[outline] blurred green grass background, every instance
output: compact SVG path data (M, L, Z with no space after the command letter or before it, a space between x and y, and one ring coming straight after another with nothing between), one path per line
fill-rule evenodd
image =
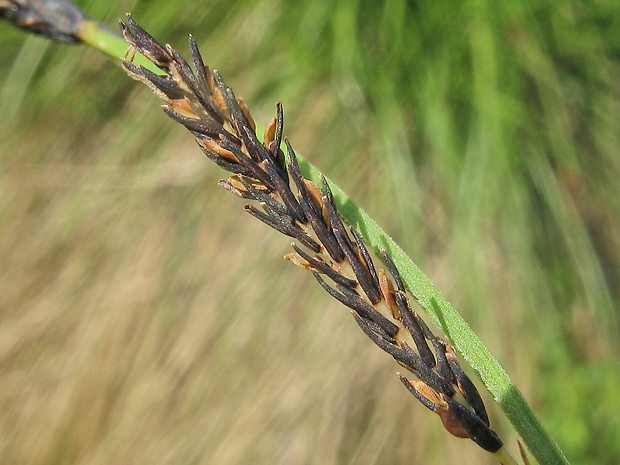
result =
M242 202L215 186L224 173L202 156L185 130L168 120L149 91L127 78L116 63L86 47L52 44L0 22L0 454L3 464L340 464L495 463L470 442L448 437L437 418L416 402L397 381L395 364L365 339L343 307L328 298L310 276L281 259L290 242L241 212ZM281 99L285 108L285 131L297 150L332 178L389 231L454 304L511 375L573 464L614 464L620 462L619 272L620 268L620 4L612 1L528 1L504 4L481 1L312 1L273 0L176 2L125 0L79 2L88 14L115 28L116 19L128 11L158 38L185 52L186 33L194 34L208 64L219 69L264 125ZM514 436L496 405L488 399L493 424L515 452Z

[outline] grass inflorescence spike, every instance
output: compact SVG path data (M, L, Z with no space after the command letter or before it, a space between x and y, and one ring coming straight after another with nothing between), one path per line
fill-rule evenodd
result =
M304 247L292 244L293 251L284 257L304 269L310 270L323 288L331 295L351 309L356 322L367 336L379 347L388 353L404 368L414 375L414 380L398 374L406 388L429 409L438 414L446 429L455 436L471 439L484 449L494 453L503 447L502 441L490 427L488 416L477 389L460 367L453 348L446 342L435 336L413 309L398 271L387 251L382 252L388 271L376 267L361 235L353 229L349 229L339 214L338 207L328 181L321 175L322 187L303 177L291 142L285 139L287 158L283 156L281 146L284 121L282 105L277 103L276 114L267 127L263 141L256 135L256 125L244 101L236 97L219 72L210 70L204 63L196 43L190 36L193 69L170 45L163 46L129 16L121 25L123 35L132 47L147 57L163 71L162 77L126 60L123 65L129 76L145 84L157 95L166 101L165 112L193 134L204 154L233 175L219 182L222 187L253 203L245 205L245 210L272 228L297 240Z

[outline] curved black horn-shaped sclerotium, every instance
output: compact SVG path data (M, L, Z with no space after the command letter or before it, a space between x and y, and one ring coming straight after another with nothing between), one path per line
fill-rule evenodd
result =
M446 429L457 437L470 438L487 451L496 453L504 447L497 434L490 428L488 415L477 389L461 368L451 345L435 336L412 307L398 271L386 250L381 251L389 272L377 269L359 233L345 225L340 215L329 182L321 176L322 186L305 178L301 171L291 143L285 139L287 157L281 149L283 125L282 105L277 104L277 113L268 124L262 141L256 136L256 126L244 101L236 96L217 71L212 71L205 65L194 40L190 37L191 65L169 45L161 45L129 16L121 24L123 35L132 47L123 66L131 77L142 82L167 103L163 107L166 114L190 130L204 154L233 175L219 182L222 187L251 202L243 207L246 211L274 229L294 239L292 252L284 257L301 267L311 271L322 287L331 295L351 309L353 317L363 331L374 343L393 357L414 379L398 374L406 388L429 409L438 414ZM166 73L163 77L132 63L130 58L133 51L139 51Z

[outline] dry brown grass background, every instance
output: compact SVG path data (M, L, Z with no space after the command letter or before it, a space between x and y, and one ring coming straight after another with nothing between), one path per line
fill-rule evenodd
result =
M448 437L437 420L404 390L394 375L396 366L364 337L342 306L328 297L307 274L281 259L289 242L241 212L241 202L215 186L222 173L201 155L185 132L167 129L168 122L161 117L155 124L169 135L143 155L140 142L146 130L126 132L122 127L135 119L154 119L155 105L143 88L130 89L130 101L115 120L90 132L88 138L70 130L58 141L58 128L39 127L29 147L11 150L9 167L2 173L3 203L0 351L3 360L0 387L2 463L148 464L341 463L420 463L424 460L477 463L484 459L473 443ZM24 162L26 157L42 156L36 147L51 147L43 161ZM132 155L143 158L138 162L125 160Z

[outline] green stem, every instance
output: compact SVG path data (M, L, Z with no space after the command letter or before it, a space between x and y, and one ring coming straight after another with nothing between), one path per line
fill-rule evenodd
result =
M439 326L466 361L478 374L486 387L503 409L509 420L527 447L541 465L569 465L567 460L526 401L507 373L469 326L436 287L403 250L365 211L353 203L347 195L332 182L328 180L340 213L344 220L358 231L367 244L377 251L386 250L397 267L406 287L434 321ZM304 176L320 185L320 171L301 156L297 155Z
M113 58L117 61L124 56L129 48L129 44L122 38L118 35L109 30L104 26L96 21L90 20L86 20L80 26L77 36L81 41L104 53ZM132 62L146 68L150 71L162 75L163 71L137 51Z
M473 331L436 287L411 259L373 219L359 207L339 188L335 184L328 180L343 219L357 230L365 241L377 251L384 249L389 253L398 269L407 288L449 339L465 360L478 374L486 387L503 409L509 420L527 447L541 465L569 465L567 460L503 368ZM83 41L109 55L115 58L123 57L128 46L120 37L100 27L98 23L90 21L85 24L80 36ZM305 177L321 186L320 173L318 169L298 155L300 167ZM161 73L153 64L138 53L133 61L154 72Z

